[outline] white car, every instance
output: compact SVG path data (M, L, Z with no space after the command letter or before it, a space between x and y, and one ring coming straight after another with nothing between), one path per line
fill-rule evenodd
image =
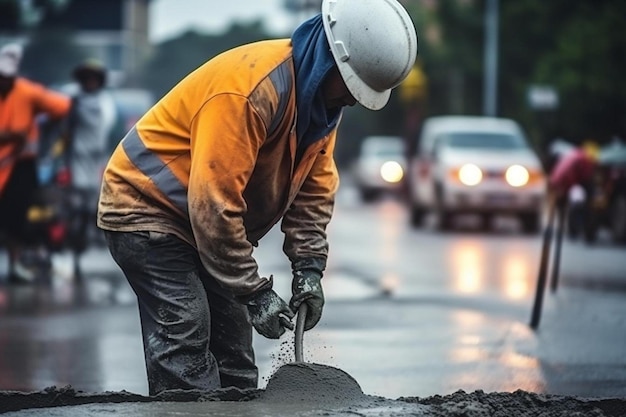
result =
M368 202L373 200L384 192L401 192L406 166L405 147L403 138L395 136L368 136L362 140L359 154L353 165L353 172L355 184L363 201Z
M452 228L454 215L471 213L481 215L486 226L491 223L491 217L497 214L511 214L518 217L523 231L527 233L536 233L541 225L541 216L547 192L546 178L542 164L535 151L530 147L522 130L516 122L510 119L475 116L437 116L425 120L416 148L416 154L410 157L408 178L409 188L409 201L412 225L418 227L422 225L424 214L432 210L437 213L439 229L443 230Z

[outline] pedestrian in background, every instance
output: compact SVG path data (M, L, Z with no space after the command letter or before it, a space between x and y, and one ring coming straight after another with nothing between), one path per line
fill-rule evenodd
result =
M76 197L76 206L71 221L69 245L74 255L74 279L81 279L79 258L88 246L89 242L97 239L96 215L103 171L110 155L109 148L110 136L116 121L116 108L112 96L106 88L107 70L100 61L89 59L79 64L73 71L72 76L79 86L79 90L72 98L72 108L67 124L66 142L65 146L67 155L73 195Z
M567 198L567 194L574 185L579 184L587 191L589 190L597 164L599 156L599 146L593 141L585 141L582 145L566 152L556 161L550 173L549 182L551 189L559 199Z
M385 106L393 88L403 81L414 64L417 52L417 39L412 21L403 7L395 0L323 0L321 13L300 25L289 39L268 40L240 46L214 57L183 79L145 114L118 145L105 169L97 223L105 231L110 250L138 297L150 395L169 389L216 389L221 387L256 388L259 379L252 344L252 328L266 338L277 339L292 325L291 318L304 302L308 308L304 330L312 329L321 318L324 299L321 281L328 255L326 228L331 218L339 178L333 155L342 108L357 103L375 111ZM286 302L273 290L273 279L260 276L253 251L263 236L280 220L284 238L283 250L290 260L293 275L291 302Z
M591 207L593 195L594 182L596 178L599 155L599 146L593 141L585 141L582 145L566 152L555 162L549 177L549 186L561 215L568 214L568 233L571 237L575 237L581 232L585 230L586 224L590 219L589 217L592 213Z
M19 76L18 71L24 49L19 44L11 43L0 48L0 228L9 256L8 282L13 283L28 282L34 280L34 274L19 263L21 251L25 244L25 228L27 220L27 211L38 185L37 166L38 129L36 119L40 115L44 114L52 118L63 118L69 113L71 102L69 97L51 90L40 84Z

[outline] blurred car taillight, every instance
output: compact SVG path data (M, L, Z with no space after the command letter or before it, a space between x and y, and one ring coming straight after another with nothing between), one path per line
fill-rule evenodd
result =
M61 247L66 238L67 234L67 225L59 221L60 222L55 222L49 226L48 230L49 238L50 243L53 248Z
M67 167L62 167L57 171L56 176L56 181L57 185L62 186L69 186L71 182L71 173L69 168Z

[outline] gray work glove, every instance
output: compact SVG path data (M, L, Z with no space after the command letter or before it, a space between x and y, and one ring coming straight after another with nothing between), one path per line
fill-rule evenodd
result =
M304 326L304 331L309 330L315 326L319 321L321 317L324 303L324 296L321 283L322 273L314 269L306 269L302 270L296 270L293 272L292 291L293 296L290 301L290 306L293 311L297 311L302 303L306 303L308 308L307 314Z
M245 299L244 303L246 304L251 320L253 326L259 334L270 339L277 339L284 334L287 328L293 330L294 326L291 320L295 315L284 300L272 289L270 284L269 288L264 288Z

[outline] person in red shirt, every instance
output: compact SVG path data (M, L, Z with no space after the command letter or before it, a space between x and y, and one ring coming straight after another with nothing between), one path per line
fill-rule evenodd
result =
M571 151L562 156L555 164L549 176L549 185L555 199L556 206L562 216L567 209L568 217L568 232L570 237L575 238L579 232L585 230L585 225L588 220L590 200L595 176L597 171L599 152L599 148L594 142L586 141L582 146Z
M590 142L586 142L579 148L577 148L566 154L560 159L556 163L550 175L549 180L550 187L557 198L565 198L570 189L578 183L587 189L593 178L597 163L599 153L598 146L594 143Z
M0 48L0 233L9 253L9 263L8 280L11 284L32 280L27 270L22 270L17 263L27 218L27 212L32 196L38 185L37 168L37 147L39 138L36 119L41 114L45 114L52 118L62 118L68 114L71 106L71 98L48 89L44 86L19 76L18 71L22 55L22 45L12 43Z

